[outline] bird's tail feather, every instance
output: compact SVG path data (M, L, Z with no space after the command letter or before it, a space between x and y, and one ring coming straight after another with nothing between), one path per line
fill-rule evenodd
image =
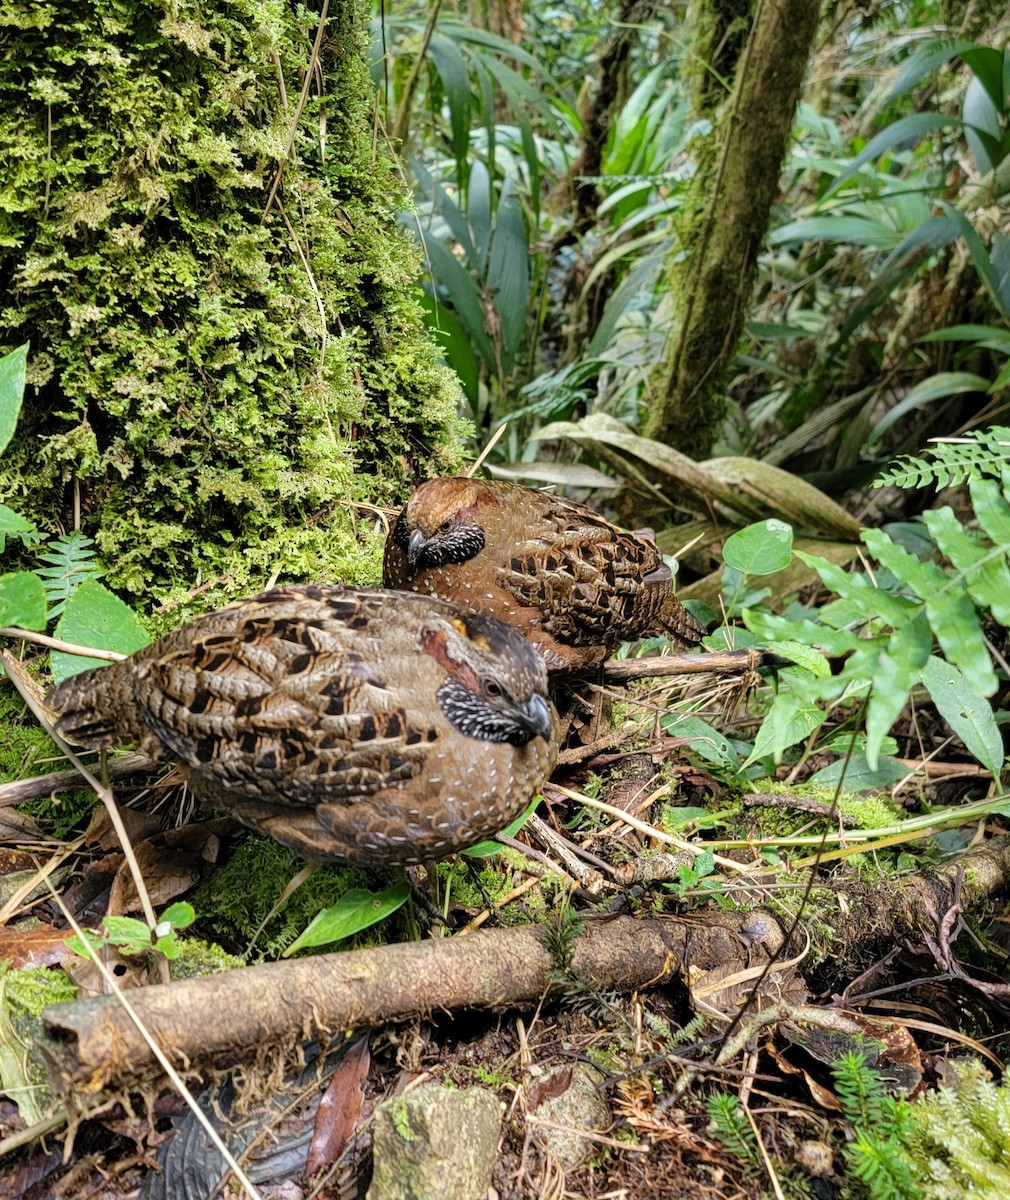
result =
M706 633L706 629L683 605L676 597L670 594L668 601L664 605L661 620L666 633L689 646L697 646Z
M134 740L135 734L120 695L122 678L114 666L87 670L65 680L50 691L46 697L46 705L57 714L55 729L58 735L70 742L92 749L104 749Z

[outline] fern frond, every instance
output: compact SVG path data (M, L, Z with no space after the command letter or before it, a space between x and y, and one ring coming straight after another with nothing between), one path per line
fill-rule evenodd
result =
M960 485L971 479L987 476L998 476L1010 460L1010 427L993 426L985 430L975 431L958 439L937 439L926 452L932 457L901 456L892 467L881 473L874 481L873 487L889 485L907 488L919 488L933 484L939 489Z
M758 1166L761 1160L754 1132L740 1107L738 1098L732 1094L717 1092L709 1097L706 1104L709 1120L709 1131L731 1154L752 1166Z
M95 561L94 541L77 529L68 534L52 539L44 552L40 553L39 560L50 565L38 568L36 573L42 577L45 594L50 606L50 616L58 616L63 610L70 595L87 579L99 579L105 574Z

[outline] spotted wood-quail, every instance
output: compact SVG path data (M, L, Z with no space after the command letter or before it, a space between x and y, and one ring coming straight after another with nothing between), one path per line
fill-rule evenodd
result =
M590 507L513 483L452 477L431 480L417 488L398 517L385 545L384 585L449 599L472 611L485 612L521 628L542 654L550 670L563 671L595 666L624 641L664 633L680 646L699 642L705 630L672 594L672 576L651 535L621 530Z
M194 794L312 859L378 864L426 862L492 835L520 813L548 776L557 755L556 715L548 698L545 665L521 634L501 622L426 596L379 590L309 586L280 588L202 616L121 662L76 675L52 689L46 701L59 715L55 729L68 740L97 749L132 741L151 757L176 759Z

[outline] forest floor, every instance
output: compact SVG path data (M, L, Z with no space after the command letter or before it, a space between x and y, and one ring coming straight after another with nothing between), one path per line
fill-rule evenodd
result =
M88 792L49 801L68 781L31 784L32 773L66 765L37 759L21 783L0 786L12 849L3 853L4 921L0 953L13 969L2 977L5 1100L0 1101L4 1197L184 1198L239 1193L177 1086L166 1085L154 1060L144 1069L106 1009L53 1023L43 1004L121 989L141 1005L148 984L184 987L186 975L225 970L226 991L173 992L173 1016L151 1015L152 1033L173 1056L261 1196L363 1197L372 1175L376 1113L430 1084L493 1096L499 1117L485 1169L500 1200L540 1197L718 1197L883 1195L861 1179L890 1154L892 1195L928 1195L919 1182L937 1148L899 1103L957 1081L957 1060L969 1051L997 1075L1005 1011L1000 918L992 908L1010 873L1003 820L971 814L992 783L948 748L882 798L804 784L818 760L788 778L729 788L684 739L665 732L671 712L700 712L731 739L760 719L746 712L748 670L727 672L726 655L712 658L722 673L584 683L566 699L572 718L567 745L538 813L486 857L459 856L381 923L299 960L283 960L262 979L250 964L279 958L320 907L407 893L391 875L322 867L275 912L270 911L301 864L287 852L223 819L203 820L176 780L132 774L115 790L154 909L189 900L197 920L183 932L168 931L169 958L113 937L100 947L106 973L68 938L70 919L88 928L138 910L137 896L105 811ZM890 832L909 813L946 813L913 842ZM349 1010L327 969L346 962L357 996ZM944 740L920 715L914 731L922 760ZM442 1196L474 1194L453 1191L451 1161L440 1159ZM10 807L31 786L46 799ZM386 1191L377 1176L370 1197L426 1192ZM948 815L962 805L971 817L959 826ZM52 979L51 988L24 985L25 977ZM306 1029L332 1035L299 1045ZM415 1125L407 1143L436 1135ZM252 1013L256 1031L231 1029Z

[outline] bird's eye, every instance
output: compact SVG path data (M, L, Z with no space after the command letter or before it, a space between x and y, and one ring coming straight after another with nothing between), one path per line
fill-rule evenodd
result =
M447 518L447 519L443 521L439 527L439 532L448 532L452 527L452 522L451 518Z
M492 680L484 681L484 691L487 696L492 697L499 697L503 694L500 685Z

